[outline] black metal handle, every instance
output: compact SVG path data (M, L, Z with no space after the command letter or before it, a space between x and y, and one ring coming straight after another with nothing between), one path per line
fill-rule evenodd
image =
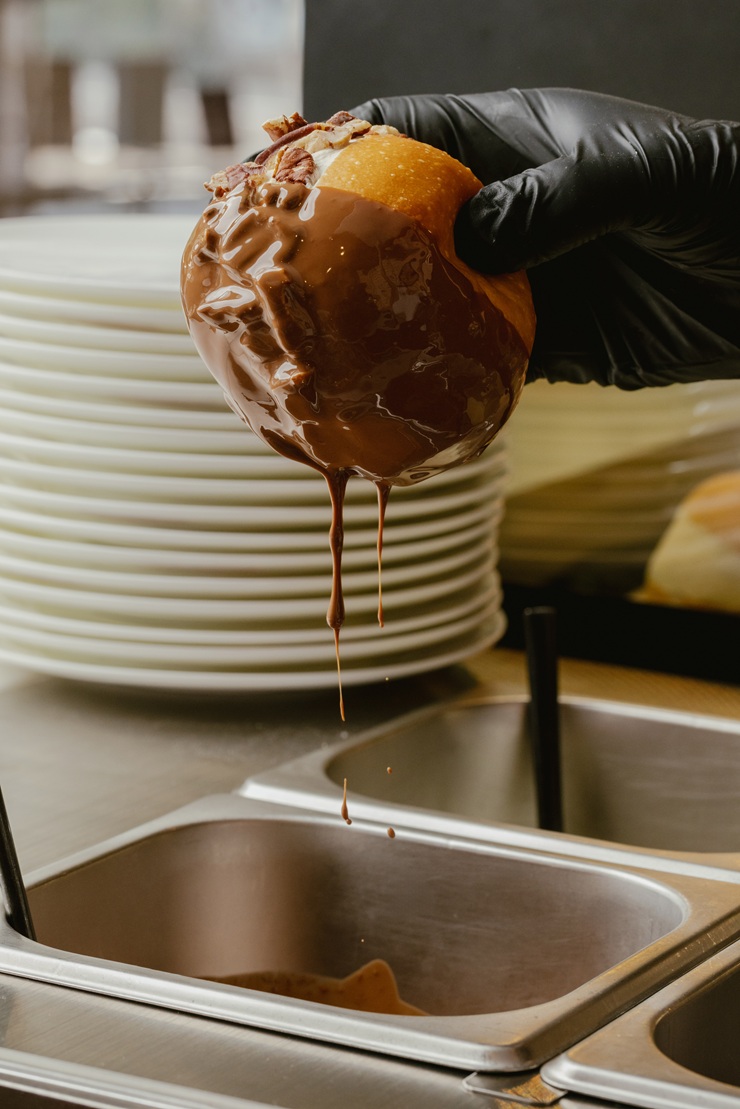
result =
M22 935L30 939L36 938L25 888L18 860L9 820L3 796L0 788L0 875L6 907L6 916L11 926Z
M560 718L558 698L558 665L555 609L546 606L525 609L524 614L524 630L530 689L529 717L537 801L539 828L552 831L563 831L560 749Z

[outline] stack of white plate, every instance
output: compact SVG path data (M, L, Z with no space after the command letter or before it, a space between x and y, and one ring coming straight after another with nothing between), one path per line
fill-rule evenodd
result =
M325 481L310 469L276 456L234 416L189 340L179 302L179 258L195 219L181 215L5 219L0 225L0 657L39 671L108 684L204 690L270 690L327 687L336 684L335 644L324 620L332 584L328 540L330 506ZM507 469L504 447L495 443L480 460L411 489L393 491L388 509L383 556L384 629L377 625L376 494L369 482L351 481L347 498L344 575L347 621L341 637L342 676L347 686L415 673L451 663L498 640L504 629L497 565L497 534Z
M740 380L679 384L630 392L593 385L535 383L527 387L507 430L512 472L501 539L501 570L507 581L533 585L561 583L632 588L640 583L648 558L688 490L713 473L740 467Z

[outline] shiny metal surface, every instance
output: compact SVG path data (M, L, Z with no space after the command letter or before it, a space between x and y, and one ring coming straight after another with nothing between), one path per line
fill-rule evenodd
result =
M21 937L6 926L0 934L0 970L186 1012L468 1070L511 1071L539 1065L740 933L740 889L734 885L607 866L401 828L392 841L381 824L323 816L252 801L235 794L209 797L27 879L39 944ZM373 958L385 958L395 972L402 997L431 1015L407 1017L362 1013L194 979L255 971L300 971L342 978Z
M5 1109L23 1109L70 1104L120 1109L254 1109L254 1105L298 1109L404 1109L415 1105L430 1109L496 1109L489 1101L479 1101L463 1088L460 1073L433 1066L410 1066L403 1061L187 1015L46 984L0 975L0 1105Z
M250 698L158 697L128 694L42 678L8 666L0 666L0 749L3 787L25 875L205 795L237 788L243 780L288 760L365 735L403 714L440 703L466 690L503 698L520 697L527 684L522 655L497 648L437 674L350 692L347 724L339 722L334 693ZM232 1098L243 1109L254 1101L288 1109L508 1109L512 1104L463 1089L464 1072L360 1051L21 978L0 973L0 1106L4 1109L52 1109L61 1105L161 1107L162 1085L178 1094L182 1106L221 1109L219 1098ZM560 662L560 685L563 696L624 702L625 708L645 704L662 713L675 710L740 718L740 688L564 658ZM564 1096L558 1109L605 1109L604 1099L582 1093ZM546 846L538 832L513 829L535 848ZM603 857L624 864L624 855L602 845ZM336 814L336 791L331 792L326 811ZM618 1100L610 1087L607 1104L613 1108ZM357 828L357 798L349 791ZM568 838L556 842L568 851Z
M477 696L415 712L348 742L306 756L252 777L241 787L244 795L333 812L345 777L353 811L364 817L579 855L584 852L607 861L650 859L651 866L682 871L697 870L740 882L740 725L738 721L567 696L560 699L564 834L538 832L533 770L527 728L527 699Z
M475 1072L463 1080L464 1087L472 1093L480 1093L503 1102L536 1107L550 1107L560 1103L565 1091L553 1087L543 1081L539 1071L522 1072L518 1075L482 1074Z
M610 1025L543 1068L548 1081L567 1085L568 1090L650 1109L737 1109L740 1099L740 944L735 943L683 976Z
M334 743L474 685L475 678L464 667L453 667L437 673L344 692L348 719L341 721L336 689L286 695L170 694L99 687L12 671L0 664L0 749L3 790L23 874L92 845L205 795L237 789L245 777L330 743Z

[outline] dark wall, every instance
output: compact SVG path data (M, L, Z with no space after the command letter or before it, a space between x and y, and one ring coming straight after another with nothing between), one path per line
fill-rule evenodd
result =
M612 93L697 116L740 119L740 0L306 0L306 40L304 86L304 116L315 120L374 96L424 92L465 92L512 87L567 86Z

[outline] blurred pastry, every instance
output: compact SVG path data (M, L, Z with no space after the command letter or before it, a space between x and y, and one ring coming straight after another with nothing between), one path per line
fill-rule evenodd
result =
M679 505L672 521L659 541L648 562L644 588L638 599L673 605L736 612L740 612L740 470L715 475L698 484Z

